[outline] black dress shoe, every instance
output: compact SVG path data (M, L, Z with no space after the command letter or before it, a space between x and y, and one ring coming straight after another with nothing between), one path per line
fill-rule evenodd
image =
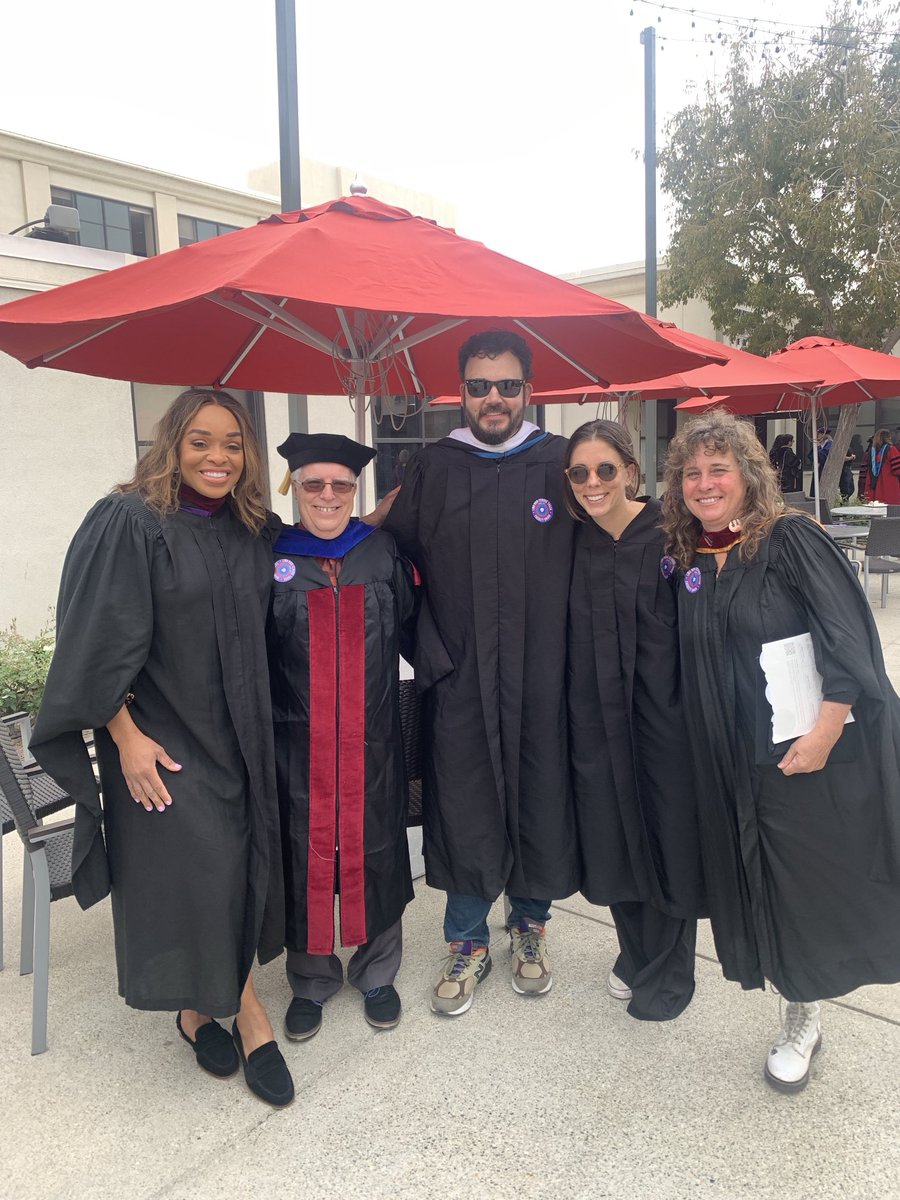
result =
M284 1059L275 1041L269 1041L245 1056L239 1029L235 1020L232 1029L232 1035L243 1066L245 1080L250 1090L264 1101L276 1107L287 1106L294 1098L294 1087L292 1078Z
M311 1038L320 1030L322 1023L322 1004L302 997L294 997L285 1015L284 1027L286 1036L293 1040L305 1040Z
M370 990L364 994L364 1010L366 1021L374 1027L385 1029L392 1028L398 1024L401 1016L401 1004L400 999L393 985L385 985Z
M194 1041L184 1032L181 1022L181 1011L176 1016L176 1024L179 1034L193 1048L198 1064L205 1070L216 1077L227 1078L234 1074L240 1066L240 1060L234 1042L225 1029L213 1020L198 1027Z

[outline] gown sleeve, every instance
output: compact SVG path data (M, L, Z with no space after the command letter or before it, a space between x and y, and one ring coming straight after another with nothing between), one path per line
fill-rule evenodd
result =
M101 500L87 515L71 543L63 568L57 611L57 641L30 747L37 760L77 804L72 867L76 898L85 909L103 897L110 887L101 831L100 797L81 730L103 728L122 706L148 656L153 627L151 564L153 541L161 536L150 512L140 505L146 516L142 519L130 497L116 495Z
M397 604L400 639L400 650L403 657L409 662L413 661L415 642L415 630L419 604L419 590L415 569L407 559L397 554L394 561L393 582L393 589Z
M900 881L900 723L900 703L885 670L881 644L867 598L843 554L819 526L807 517L787 516L778 521L781 548L776 567L804 601L825 699L852 704L858 728L865 740L868 784L863 786L864 802L878 812L878 832L869 877L895 883Z
M807 616L818 669L823 678L823 696L825 700L854 705L862 694L880 702L884 699L883 687L886 680L880 643L866 597L845 557L821 528L808 517L788 515L778 521L777 536L781 546L774 565L802 602Z
M423 472L423 464L419 452L410 459L405 472L400 490L382 527L393 536L402 554L415 562L418 550L419 513L421 500Z

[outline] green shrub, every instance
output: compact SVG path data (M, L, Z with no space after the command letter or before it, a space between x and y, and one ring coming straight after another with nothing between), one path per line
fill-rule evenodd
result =
M28 638L19 633L14 620L6 629L0 629L0 715L22 710L34 716L40 704L54 647L54 631L52 619L48 621L36 636Z

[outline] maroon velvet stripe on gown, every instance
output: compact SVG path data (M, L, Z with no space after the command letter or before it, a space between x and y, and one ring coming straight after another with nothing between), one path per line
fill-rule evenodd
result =
M364 889L364 823L365 675L363 603L365 590L360 584L341 588L339 605L333 590L325 587L308 593L310 649L310 743L309 848L307 885L308 953L331 954L334 946L333 908L336 859L336 835L339 831L342 943L355 946L366 942L366 919Z

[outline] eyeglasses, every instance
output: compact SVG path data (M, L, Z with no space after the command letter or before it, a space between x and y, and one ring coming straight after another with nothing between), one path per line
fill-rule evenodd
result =
M616 464L604 461L593 468L599 480L606 482L611 482L620 470L624 468L630 464ZM578 486L586 484L589 480L591 468L581 465L575 465L564 471L571 484Z
M492 388L496 387L499 395L505 399L512 399L519 395L526 381L522 379L510 379L490 380L482 378L465 379L465 387L470 397L474 399L480 399L488 396Z
M315 478L298 481L301 487L307 494L321 494L326 486L330 486L335 495L349 495L356 487L358 482L346 480L324 480Z

